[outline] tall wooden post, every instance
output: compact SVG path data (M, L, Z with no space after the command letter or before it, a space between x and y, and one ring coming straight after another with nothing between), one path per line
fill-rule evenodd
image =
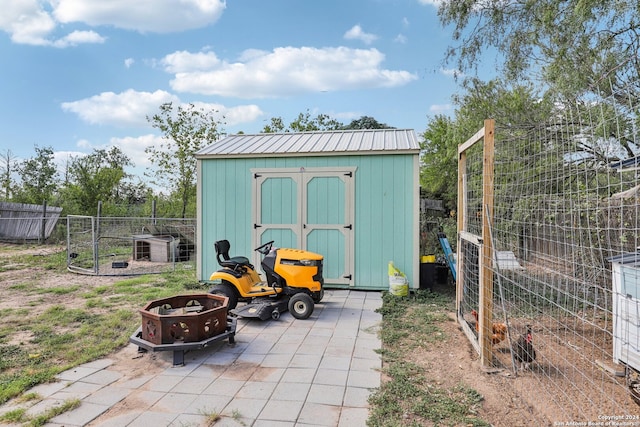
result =
M495 120L487 119L484 123L483 169L482 224L482 237L481 254L479 261L480 302L479 307L479 338L481 362L484 367L490 366L492 359L492 349L491 334L493 318L493 275L492 270L493 250L489 227L489 220L485 212L489 214L489 218L493 219L494 201L494 177L495 143L494 137L495 129Z
M456 251L457 255L456 260L456 310L457 316L463 317L461 304L464 297L464 289L462 285L465 279L462 265L463 261L463 257L461 253L462 249L462 243L460 237L460 231L465 230L465 213L464 194L465 190L464 179L466 168L466 153L460 146L458 153L458 184L457 207L457 228L458 232L456 238Z

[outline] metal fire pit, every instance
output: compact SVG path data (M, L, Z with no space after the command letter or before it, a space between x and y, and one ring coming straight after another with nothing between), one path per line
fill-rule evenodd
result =
M228 338L230 343L235 343L236 319L228 316L227 311L228 298L222 296L209 294L189 294L156 300L149 303L140 311L142 318L142 324L128 340L132 343L138 345L139 351L173 351L173 365L184 365L184 351L203 348L211 344Z

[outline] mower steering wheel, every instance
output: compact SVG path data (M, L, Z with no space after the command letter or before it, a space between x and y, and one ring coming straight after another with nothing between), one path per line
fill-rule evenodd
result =
M272 240L262 245L254 250L264 255L267 255L271 250L273 246L274 241Z

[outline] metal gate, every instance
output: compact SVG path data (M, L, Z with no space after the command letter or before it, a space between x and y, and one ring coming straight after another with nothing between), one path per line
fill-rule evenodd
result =
M97 252L96 248L97 242L96 236L95 217L87 216L79 216L69 215L67 218L67 266L69 270L79 273L86 274L98 274L96 258Z

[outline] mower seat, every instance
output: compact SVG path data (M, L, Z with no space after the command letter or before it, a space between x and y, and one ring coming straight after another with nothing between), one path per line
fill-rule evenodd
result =
M234 270L239 270L237 269L248 267L252 269L254 268L247 257L241 256L229 257L230 244L228 240L222 240L215 242L215 247L217 260L220 266Z

